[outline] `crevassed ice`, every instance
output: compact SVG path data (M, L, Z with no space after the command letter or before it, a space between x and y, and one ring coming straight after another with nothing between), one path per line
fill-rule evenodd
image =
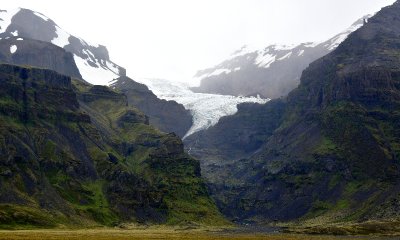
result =
M213 94L195 93L190 90L187 84L156 79L140 79L139 82L146 84L153 93L157 95L160 99L171 100L175 101L183 105L185 109L190 110L193 117L193 124L184 137L185 138L196 132L210 127L218 123L219 119L224 116L232 115L236 113L238 104L247 102L264 104L270 100L268 99L262 99L259 97L238 97L234 96Z

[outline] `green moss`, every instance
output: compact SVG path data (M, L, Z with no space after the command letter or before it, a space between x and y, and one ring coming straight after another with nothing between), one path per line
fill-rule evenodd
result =
M339 200L336 204L334 208L336 210L348 209L350 208L350 204L349 200L344 199L340 199L342 200Z
M338 183L339 185L340 180L341 182L342 176L340 175L335 175L332 177L331 178L329 182L329 183L328 187L330 191L331 190L336 186L337 186Z
M337 147L334 142L326 137L323 137L321 141L319 143L317 147L317 148L313 151L318 154L323 155L331 153L334 153L337 149Z
M55 227L60 220L56 217L45 210L27 206L23 206L14 204L0 204L0 229L22 229L45 228L50 228Z

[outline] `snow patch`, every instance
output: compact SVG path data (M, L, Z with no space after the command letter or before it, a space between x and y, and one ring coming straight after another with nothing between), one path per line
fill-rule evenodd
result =
M41 18L46 21L50 20L49 19L49 18L42 14L37 12L33 12L35 15Z
M291 58L290 57L292 54L292 52L290 52L288 53L282 57L278 59L279 61L283 60L287 58Z
M291 49L295 48L296 45L294 44L284 45L286 44L282 45L275 44L271 46L274 49L279 51L282 50L293 50Z
M16 31L9 33L14 36L18 36L18 30L14 30Z
M88 59L84 59L74 54L74 59L79 70L82 76L82 78L92 84L99 85L109 85L110 82L115 79L119 77L120 76L116 74L110 70L102 66L97 62L96 63L97 67L93 67L88 64Z
M119 70L118 68L115 64L108 61L103 61L102 59L102 62L109 70L118 75L119 75Z
M268 68L269 68L272 63L275 62L276 58L276 56L271 54L263 54L262 52L258 52L258 55L256 59L255 60L255 64L259 66L259 67Z
M302 56L304 54L305 50L300 50L298 54L298 56Z
M57 37L50 41L54 44L62 48L69 44L69 40L70 34L69 34L60 28L61 27L56 26L56 31Z
M17 41L22 41L24 39L22 38L17 38Z
M10 53L13 54L17 51L17 46L16 45L12 45L11 47L10 45Z
M343 32L337 35L333 38L331 40L329 44L325 45L329 50L333 50L339 46L344 40L346 40L349 35L353 32L357 30L363 26L365 21L367 22L369 18L370 18L374 15L366 15L361 19L356 22L351 26Z
M17 8L17 9L2 11L0 11L0 33L1 33L5 32L7 28L11 23L12 17L20 11L20 8Z

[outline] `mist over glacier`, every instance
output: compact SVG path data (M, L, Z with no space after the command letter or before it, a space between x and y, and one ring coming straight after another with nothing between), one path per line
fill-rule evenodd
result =
M160 79L137 79L135 80L147 85L152 92L162 99L175 101L183 105L186 109L190 110L193 116L193 124L184 137L185 138L196 132L206 129L217 124L220 118L235 114L238 110L237 105L243 103L255 103L264 104L271 99L263 99L258 96L256 97L248 97L224 95L199 93L195 93L189 89L189 85L185 83Z

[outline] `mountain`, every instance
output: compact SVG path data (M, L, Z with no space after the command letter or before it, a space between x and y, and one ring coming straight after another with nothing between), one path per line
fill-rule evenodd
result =
M210 224L224 224L225 222L209 196L206 187L201 178L199 162L185 153L180 139L174 134L165 134L149 125L148 117L137 109L128 105L126 95L105 86L92 85L46 69L0 64L0 228L25 228L71 226L80 227L105 225L112 226L125 222L183 224L187 223Z
M77 79L82 79L79 70L76 65L72 54L57 46L50 43L29 39L25 39L18 37L9 37L9 38L0 40L0 62L18 65L26 65L55 70L56 71L62 74L70 76Z
M243 47L234 53L230 58L215 66L210 68L198 71L194 77L200 81L200 86L191 88L196 92L222 94L241 96L255 96L259 95L264 97L273 99L285 96L292 90L298 86L302 71L313 61L327 54L336 48L348 35L362 26L364 22L371 16L367 15L357 21L343 32L324 42L318 43L316 42L304 43L297 45L270 45L261 50L253 49L247 46Z
M224 95L213 94L195 93L189 89L188 84L170 81L163 79L140 79L141 82L144 83L161 99L172 101L182 104L186 109L190 110L193 117L193 123L184 136L184 139L189 136L197 132L208 128L218 123L222 117L232 115L236 113L238 104L245 103L256 103L263 104L269 101L269 99L264 99L257 97L240 97Z
M52 20L40 13L27 9L20 8L12 10L0 10L0 38L5 39L11 37L19 37L38 40L51 43L60 47L73 54L74 59L84 80L90 83L100 85L108 85L108 83L119 76L125 76L127 71L110 60L108 51L105 46L87 43L87 42L66 32L62 29Z
M129 104L138 108L150 117L150 123L165 132L176 132L181 138L185 135L192 125L192 118L190 111L186 110L183 106L172 101L166 101L158 99L148 88L138 83L126 76L126 70L112 61L110 59L108 51L105 46L93 44L90 44L84 40L68 33L61 28L52 20L40 13L27 9L20 9L11 10L0 10L0 61L4 63L8 63L20 65L28 65L37 67L50 69L77 79L82 79L92 84L103 85L113 85L113 87L123 92L127 95Z
M148 116L150 116L150 124L165 132L173 132L182 138L185 136L193 124L193 118L189 110L186 110L184 106L174 101L169 101L160 99L151 91L150 91L146 85L136 82L129 78L121 76L112 83L111 87L124 93L127 97L129 105L135 106Z
M195 140L189 141L188 149L206 145L210 150L196 151L204 166L210 166L206 171L208 175L209 187L221 211L232 219L239 221L271 222L276 221L286 222L291 221L308 226L311 232L318 228L322 231L333 231L330 226L339 223L350 223L355 224L368 221L399 221L399 215L400 137L400 40L400 2L398 1L391 6L384 8L359 29L352 33L331 53L313 62L302 74L299 86L285 98L272 101L262 106L242 107L235 116L228 117L209 130L190 136ZM228 142L221 143L211 137L221 133L225 136L241 136L250 128L250 136L245 135L244 146L254 146L247 139L261 139L259 143L248 153L235 158L226 154L231 147L236 152L235 146L241 141L234 137L228 137ZM367 229L358 227L342 229L341 232L380 231L379 227L372 223ZM273 116L270 121L263 119L262 113ZM250 119L250 123L243 123L245 119Z

